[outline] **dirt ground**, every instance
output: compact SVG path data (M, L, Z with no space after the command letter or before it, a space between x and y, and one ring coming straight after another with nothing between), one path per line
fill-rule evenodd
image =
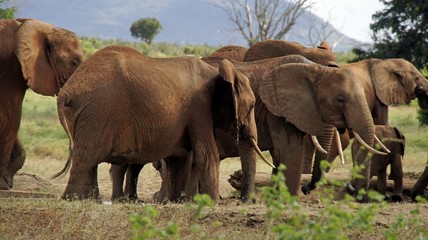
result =
M206 218L206 220L218 220L231 224L236 224L237 228L243 226L254 231L258 229L263 229L266 209L265 205L258 201L254 204L248 204L242 205L236 197L238 193L227 181L229 177L235 170L239 169L239 162L237 163L221 164L220 189L221 200L216 204L215 208ZM28 170L19 172L14 179L14 186L13 190L7 191L0 191L0 220L3 216L8 221L14 221L9 219L20 213L18 209L16 213L10 213L11 209L15 209L12 204L2 212L1 207L6 202L11 202L15 200L30 199L37 199L49 201L62 201L58 199L65 188L68 176L61 179L52 180L48 178L54 173L47 172L35 174ZM405 201L401 203L388 203L388 206L379 213L375 220L376 227L383 228L395 220L398 214L409 215L410 211L415 208L416 204L411 202L409 195L411 189L418 177L419 173L405 173L404 186L404 193ZM144 168L140 175L138 192L139 198L147 203L151 203L151 198L154 192L158 190L160 186L160 178L155 170L150 166ZM104 204L109 205L111 183L108 174L108 164L101 164L99 168L99 181L100 191ZM320 208L320 203L317 194L311 194L307 196L300 194L299 201L303 208L311 214L317 214ZM329 179L335 179L344 180L348 179L348 174L343 171L333 171L327 175ZM428 230L428 204L422 204L420 208L420 216L425 223ZM168 218L167 214L176 208L176 204L167 204L162 207L162 215ZM259 182L265 183L269 177L268 170L257 174ZM40 208L34 207L30 207L20 211L30 214L40 212ZM308 175L303 175L302 182L307 182L310 176ZM130 237L125 235L117 239L126 239ZM338 189L339 195L344 194L343 190ZM351 239L358 239L360 234L356 234L355 238ZM239 239L239 235L237 238L231 237L225 239ZM22 240L30 235L23 235ZM108 240L113 235L106 235ZM392 187L392 181L389 181L389 186ZM372 239L379 239L377 236Z

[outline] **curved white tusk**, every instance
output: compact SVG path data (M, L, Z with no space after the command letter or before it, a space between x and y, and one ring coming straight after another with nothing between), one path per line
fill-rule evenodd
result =
M340 135L338 131L337 130L336 128L336 143L338 150L342 166L343 165L345 164L344 153L343 155L342 145L340 139Z
M273 168L276 168L262 153L254 139L251 139L251 143L259 156L260 156L263 161Z
M377 143L388 153L391 153L391 151L380 141L378 137L374 134L374 138Z
M322 147L318 141L316 137L316 136L311 135L311 139L313 143L317 150L321 152L322 153L327 154L328 152L323 148Z
M382 155L387 155L387 153L379 151L371 147L366 143L364 141L357 132L353 131L354 135L359 142L368 150L374 153Z

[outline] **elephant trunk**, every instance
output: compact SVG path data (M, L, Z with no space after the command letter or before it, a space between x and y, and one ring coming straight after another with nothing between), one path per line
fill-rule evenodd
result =
M362 106L361 109L353 110L351 115L347 119L349 124L348 127L352 129L353 132L358 134L361 138L368 146L373 147L374 143L374 125L372 117L367 107ZM353 195L356 195L360 189L365 189L367 191L370 177L370 163L369 158L361 158L360 162L354 162L354 166L357 165L362 167L361 174L363 178L356 178L353 182L353 186L348 187L348 191ZM352 190L350 189L355 188Z
M242 171L241 186L242 184L241 193L241 200L246 202L249 198L251 193L253 193L255 188L256 161L256 152L252 144L253 139L249 138L244 138L239 143L239 148L241 160L241 167Z
M238 145L239 147L239 152L241 159L241 167L242 171L241 186L242 184L241 193L241 200L246 202L249 198L251 193L253 193L255 189L256 160L256 156L257 152L253 145L253 142L257 143L258 136L257 135L257 126L256 128L254 110L250 115L246 122L241 125L239 141ZM256 143L255 146L258 148Z
M321 161L327 159L328 153L330 149L334 134L335 130L335 126L324 124L324 132L322 136L317 136L320 146L328 152L318 151L315 152L314 164L313 164L311 181L307 184L302 186L301 191L306 195L310 193L310 191L316 188L316 183L320 180L322 175L321 166ZM312 148L310 149L304 149L304 161L308 161L306 159L313 158L313 152Z

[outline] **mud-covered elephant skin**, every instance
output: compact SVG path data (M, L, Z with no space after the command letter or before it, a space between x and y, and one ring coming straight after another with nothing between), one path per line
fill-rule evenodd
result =
M340 65L339 68L348 70L352 72L357 76L356 80L362 89L368 106L370 110L374 123L378 125L388 125L388 106L394 104L409 104L411 100L416 98L420 101L426 102L428 98L428 80L415 68L413 64L404 59L367 59L358 62ZM308 184L302 187L302 191L307 195L313 189L315 189L315 185L321 177L320 163L321 159L315 159L313 167L312 179ZM338 154L337 152L330 152L327 159L330 163L335 159Z
M25 160L25 152L21 142L18 137L18 130L20 125L22 102L28 87L37 93L44 95L51 96L58 94L59 90L83 60L83 53L79 40L74 33L64 29L56 27L44 22L33 19L18 19L16 20L0 20L0 103L0 190L7 190L13 186L13 177L23 165Z
M129 163L146 164L168 157L175 166L170 174L177 177L171 180L172 200L178 199L188 184L188 179L179 176L189 165L188 154L193 153L192 163L195 167L194 175L201 192L207 194L214 199L218 199L219 156L215 143L213 130L215 125L239 139L241 144L253 146L252 142L257 142L257 131L254 118L255 98L247 78L235 69L228 60L224 60L219 68L215 68L195 57L165 58L150 58L131 48L116 46L112 46L100 50L83 63L64 86L58 96L58 111L60 120L70 139L70 157L65 167L58 175L62 174L71 166L69 181L62 197L66 199L100 198L97 186L97 167L100 162L107 162L115 164ZM256 152L253 148L247 159L248 165L255 164Z
M424 170L413 187L411 193L411 197L413 201L416 201L416 197L420 195L426 198L427 197L425 194L425 189L427 188L428 184L428 161L427 164Z
M243 47L241 46L229 45L220 48L215 51L208 56L210 58L218 58L232 60L240 61L240 62L244 61L244 58L248 48Z
M405 138L398 128L382 125L375 125L375 134L381 141L386 148L391 151L386 155L378 155L380 154L369 155L367 150L357 141L354 141L351 148L352 156L354 162L367 162L366 166L370 166L370 177L377 176L377 191L387 197L385 198L394 201L402 201L403 181L402 161L405 150ZM394 180L394 188L391 196L386 194L387 186L387 167L390 166L390 172L389 179ZM383 148L378 145L378 149L380 150Z
M246 52L244 57L244 61L253 61L265 59L296 54L301 55L310 60L319 64L323 65L327 65L331 62L336 62L336 57L331 48L328 42L322 42L319 46L314 48L306 47L300 43L288 41L280 40L266 40L261 42L257 43L249 48Z

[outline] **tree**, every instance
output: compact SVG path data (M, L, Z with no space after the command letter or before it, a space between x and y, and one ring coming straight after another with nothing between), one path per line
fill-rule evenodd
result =
M410 61L419 69L427 68L428 58L428 1L420 0L379 0L385 5L385 9L377 12L372 16L373 21L370 26L374 43L371 47L363 47L352 49L357 56L354 61L372 57L383 58L404 58Z
M311 8L312 4L309 0L235 0L226 1L216 0L217 1L212 1L213 5L220 8L226 12L230 21L236 26L236 30L242 34L250 46L259 41L262 41L268 39L282 39L290 30L295 25L296 21L307 9ZM254 25L256 25L256 30Z
M160 22L157 19L153 18L141 18L133 23L130 29L132 37L139 38L145 42L146 42L149 47L151 46L152 41L157 34L162 30L162 26Z
M0 19L14 19L17 11L18 10L17 7L10 7L8 6L11 1L9 0L0 0Z

